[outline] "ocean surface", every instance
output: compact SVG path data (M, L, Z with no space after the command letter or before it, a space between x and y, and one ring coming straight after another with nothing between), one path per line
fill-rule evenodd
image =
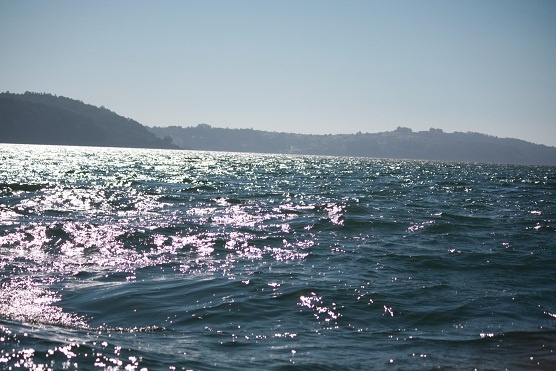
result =
M351 158L132 149L0 144L0 369L223 370L318 370L531 369L556 370L556 167L431 162Z

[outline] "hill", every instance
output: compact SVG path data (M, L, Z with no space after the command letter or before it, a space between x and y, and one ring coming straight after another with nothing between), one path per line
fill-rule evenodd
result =
M517 139L501 138L478 133L462 132L447 133L439 129L415 132L408 128L400 127L391 132L329 135L315 135L271 132L248 129L235 129L215 128L203 123L193 127L180 127L176 126L148 128L131 119L120 116L106 108L93 106L74 99L42 93L13 94L0 92L0 143L22 143L178 149L208 150L221 151L346 156L472 162L486 162L515 164L556 165L556 148L532 143Z
M408 128L399 127L394 131L378 133L366 133L331 135L309 135L261 131L249 129L231 129L217 128L204 124L193 127L156 127L149 129L160 137L170 136L177 145L183 148L198 150L234 151L270 153L289 153L317 155L333 155L367 157L472 162L485 162L513 164L556 165L556 148L532 143L516 139L496 137L478 133L447 133L439 129L415 132Z
M64 97L47 94L27 92L23 94L0 93L0 142L13 143L76 145L122 147L163 148L179 148L171 142L169 138L163 139L159 138L142 125L131 119L125 118L103 107L98 107L86 104L80 101Z

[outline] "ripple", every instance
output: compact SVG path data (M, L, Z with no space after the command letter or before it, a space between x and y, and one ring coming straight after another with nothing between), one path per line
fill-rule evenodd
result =
M7 368L171 368L216 369L273 368L356 369L396 367L402 369L473 367L545 368L554 360L554 268L555 169L549 168L305 156L285 156L200 152L6 145L0 148L0 239L0 363Z

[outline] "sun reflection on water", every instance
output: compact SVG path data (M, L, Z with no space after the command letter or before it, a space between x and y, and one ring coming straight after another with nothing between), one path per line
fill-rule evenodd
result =
M499 254L513 254L509 265L521 273L540 260L526 260L551 251L549 242L530 247L525 257L520 253L525 241L553 232L550 192L525 205L510 194L490 196L508 182L512 188L550 182L532 175L517 182L484 166L483 178L490 190L478 191L483 185L470 179L451 180L455 166L466 175L466 165L317 157L56 147L1 147L6 161L0 164L0 320L0 348L6 344L14 351L0 351L0 364L32 368L56 360L56 367L89 366L118 369L140 369L145 354L172 358L180 347L201 359L206 355L253 349L287 354L284 365L313 353L322 355L314 344L332 347L335 340L355 335L380 347L390 341L426 341L431 334L408 325L414 322L447 331L437 337L445 339L454 334L468 341L501 341L502 323L479 329L469 318L489 306L497 292L492 283L503 276L505 288L513 277L507 277ZM57 337L42 348L27 347L13 328L34 329L37 334ZM487 287L479 298L460 305L461 297L476 290L461 277L473 278L476 270L485 277L473 283ZM526 223L510 230L504 223L490 227L494 220L513 222L519 219ZM548 306L536 310L553 322L555 312ZM201 328L208 334L191 334ZM479 237L468 238L467 229ZM525 299L512 291L513 298ZM432 277L435 269L443 274Z

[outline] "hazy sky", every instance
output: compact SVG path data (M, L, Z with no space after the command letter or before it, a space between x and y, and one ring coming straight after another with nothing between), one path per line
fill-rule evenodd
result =
M191 1L83 0L79 1L39 0L0 0L0 90L21 93L27 91L44 92L71 97L98 106L102 105L120 114L150 126L209 124L218 127L243 128L304 133L345 133L390 131L401 125L420 131L434 127L448 131L473 131L504 137L511 137L556 146L556 1L552 0L326 1L230 1Z

